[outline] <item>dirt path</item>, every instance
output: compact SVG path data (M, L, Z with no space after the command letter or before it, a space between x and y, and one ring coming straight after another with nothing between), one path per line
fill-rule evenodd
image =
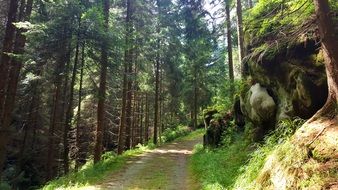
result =
M107 179L95 187L97 189L118 190L133 189L131 190L146 189L184 190L192 190L199 189L198 183L195 183L190 176L188 171L187 164L188 158L192 153L195 144L202 142L202 137L200 136L194 139L179 141L164 145L158 148L129 160L126 166L122 170L107 177Z

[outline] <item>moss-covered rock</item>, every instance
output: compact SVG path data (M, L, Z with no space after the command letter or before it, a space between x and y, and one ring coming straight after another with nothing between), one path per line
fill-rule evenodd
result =
M322 55L315 43L304 42L293 46L294 49L289 49L288 52L282 50L278 54L274 54L279 58L274 59L272 64L269 60L261 60L260 62L254 58L247 60L248 71L249 75L247 77L248 81L252 84L250 88L244 88L244 92L241 92L241 107L242 111L249 121L253 122L257 127L264 128L262 133L266 132L274 126L276 121L287 118L299 117L305 119L309 118L324 105L328 94L324 62ZM264 91L265 95L257 99L255 95L251 96L253 91ZM269 109L263 108L266 102L274 102L275 105L271 104ZM263 97L266 100L258 100ZM255 98L255 106L252 105Z

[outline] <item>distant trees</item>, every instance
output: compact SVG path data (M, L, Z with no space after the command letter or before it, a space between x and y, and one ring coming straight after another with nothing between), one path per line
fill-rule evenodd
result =
M30 0L24 1L11 0L5 9L8 13L5 20L0 14L1 23L6 20L7 25L0 35L2 40L0 94L1 129L0 134L0 165L3 179L19 189L26 189L31 186L38 185L56 177L78 169L90 159L97 163L106 151L115 151L119 154L134 147L139 143L147 143L151 137L155 143L161 142L161 135L166 128L175 127L180 123L197 127L199 111L211 102L212 94L216 94L215 89L210 90L214 68L209 67L213 50L211 34L201 1L183 1L177 4L170 0L152 1L132 0L119 0L115 1L103 0L98 2L73 0L69 1L34 1Z
M201 108L204 97L201 95L205 92L203 88L204 85L202 81L204 80L204 71L206 67L206 63L210 60L212 47L210 37L210 32L208 31L206 22L202 16L204 13L202 2L198 0L192 1L181 0L180 2L183 8L182 12L184 19L185 25L185 29L184 33L185 39L184 49L185 53L186 67L185 73L186 77L186 81L189 86L186 86L186 100L189 107L191 111L191 117L193 129L197 127L198 119L198 113L200 108Z

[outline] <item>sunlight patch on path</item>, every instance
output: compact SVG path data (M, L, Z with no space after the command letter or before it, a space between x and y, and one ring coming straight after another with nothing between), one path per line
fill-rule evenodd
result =
M111 174L105 181L95 186L91 186L83 190L132 190L145 189L150 190L155 189L178 190L182 189L187 190L197 188L191 188L190 179L187 166L188 159L192 152L194 145L202 141L202 136L198 136L193 139L179 141L164 145L159 148L155 149L133 158L127 161L127 166L119 172Z

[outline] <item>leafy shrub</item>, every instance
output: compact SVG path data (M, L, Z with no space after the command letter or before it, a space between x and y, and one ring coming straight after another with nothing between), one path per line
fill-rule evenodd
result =
M160 138L162 142L170 142L176 139L176 138L184 136L190 133L192 131L186 126L178 125L177 127L173 128L169 128L165 129Z

